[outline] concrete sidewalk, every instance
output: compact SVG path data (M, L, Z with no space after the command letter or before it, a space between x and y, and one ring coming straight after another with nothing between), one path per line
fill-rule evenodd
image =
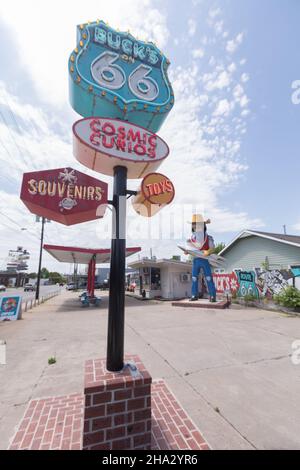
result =
M154 378L163 378L214 449L283 449L300 448L300 367L291 363L291 344L296 339L300 339L300 318L290 317L276 313L253 309L205 310L172 307L169 302L141 301L127 297L125 350L129 353L138 354ZM107 318L107 294L104 294L101 308L81 308L77 299L78 293L66 292L23 315L22 321L0 324L0 339L7 340L7 366L0 366L0 449L6 449L23 415L27 403L33 398L54 396L82 392L83 386L83 368L85 360L104 357L106 352ZM51 355L57 358L57 364L48 365L48 359Z

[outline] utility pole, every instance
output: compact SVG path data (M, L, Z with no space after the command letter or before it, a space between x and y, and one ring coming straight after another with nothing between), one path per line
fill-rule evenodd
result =
M37 281L36 289L36 293L35 297L37 301L39 299L40 287L41 272L42 256L43 245L44 233L44 229L45 221L46 221L45 217L42 217L42 222L41 235L40 246L39 263Z

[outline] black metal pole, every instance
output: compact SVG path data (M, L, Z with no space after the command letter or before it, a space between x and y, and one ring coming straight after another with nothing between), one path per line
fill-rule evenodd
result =
M37 280L36 293L35 297L37 301L39 299L40 287L41 272L42 256L43 245L44 231L45 219L46 218L42 217L41 240L40 246L39 263Z
M109 306L108 327L107 356L106 366L108 371L118 371L122 370L124 363L124 315L125 293L125 268L126 246L126 211L127 171L126 167L116 166L114 170L113 203L114 210L113 215L113 221L111 251L110 274Z

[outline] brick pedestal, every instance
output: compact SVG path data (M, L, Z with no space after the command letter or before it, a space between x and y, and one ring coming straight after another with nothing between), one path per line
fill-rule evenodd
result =
M83 449L108 450L118 449L122 450L139 449L147 450L151 449L151 377L140 360L138 356L125 356L125 362L134 362L140 374L135 378L131 373L129 367L118 373L114 373L106 371L106 359L88 360L85 366L85 378L84 393L85 397L84 418Z

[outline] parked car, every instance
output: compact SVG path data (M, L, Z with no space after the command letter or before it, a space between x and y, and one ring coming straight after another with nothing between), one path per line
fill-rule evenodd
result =
M4 292L5 290L6 292L6 286L4 285L0 285L0 291Z
M100 288L103 290L107 290L109 287L109 279L107 279L103 280L103 281Z
M24 285L24 292L35 291L36 289L36 285L29 283L28 283Z
M76 288L75 284L74 283L70 283L66 285L66 289L69 290L75 290Z

